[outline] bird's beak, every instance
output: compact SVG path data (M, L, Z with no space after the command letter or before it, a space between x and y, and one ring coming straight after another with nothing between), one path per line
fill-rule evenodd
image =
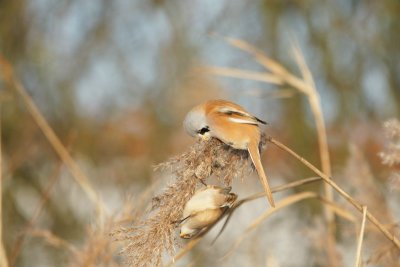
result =
M189 234L180 233L179 237L180 235L180 238L187 239L188 239L192 236Z
M198 134L198 138L201 140L206 141L210 140L211 138L210 134L206 133L204 134Z

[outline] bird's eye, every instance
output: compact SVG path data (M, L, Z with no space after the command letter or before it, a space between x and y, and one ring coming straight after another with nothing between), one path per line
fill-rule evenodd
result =
M210 131L208 126L204 127L197 131L198 134L203 135L208 132Z

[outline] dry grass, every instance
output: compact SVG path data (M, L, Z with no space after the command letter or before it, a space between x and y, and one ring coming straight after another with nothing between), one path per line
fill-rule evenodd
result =
M260 224L264 222L265 220L278 211L284 208L292 205L303 200L311 198L315 198L319 195L313 192L309 192L305 191L300 193L291 195L283 199L276 204L276 208L267 210L264 213L254 220L238 238L229 250L229 252L223 257L226 257L230 255L240 244L248 235L250 232L260 226Z
M366 208L353 198L328 177L314 166L290 149L275 139L267 138L267 140L290 154L309 168L322 178L324 182L325 182L333 188L349 203L362 213L364 217L375 225L387 239L391 241L393 245L397 247L397 250L400 250L400 243L398 238L383 224L374 216L366 210ZM265 219L278 210L284 207L289 206L301 200L308 198L315 198L319 197L322 201L324 203L329 203L330 206L335 207L339 214L344 215L340 217L348 219L353 222L356 222L353 216L339 207L333 202L323 197L320 197L315 193L311 192L304 192L286 198L279 203L276 209L271 209L267 211L253 222L235 243L230 250L232 252L241 242L247 235L249 231L258 227ZM201 239L201 237L190 241L185 248L180 251L174 258L174 260L178 260L195 246ZM362 241L360 233L358 244L358 250L356 258L360 260L361 247ZM250 197L246 200L250 201L262 196L265 194L261 193ZM362 237L364 234L365 221L362 224ZM238 205L232 207L236 208L242 204L242 202ZM301 186L301 182L297 184ZM277 192L275 188L273 192Z
M391 174L388 179L389 180L388 187L392 190L400 191L400 172L398 168L400 164L400 122L396 119L393 118L385 122L383 128L386 139L386 145L383 151L379 153L383 164L388 166L392 168Z
M50 179L50 181L44 193L42 198L39 203L35 209L31 218L25 225L22 230L17 236L11 251L10 256L10 265L13 266L23 246L23 244L28 233L34 228L37 221L49 199L52 192L55 186L58 181L59 175L61 168L61 164L59 164L56 169L54 173Z
M185 255L198 244L205 235L220 221L224 219L223 215L219 220L212 225L201 235L194 238L187 243L173 258L173 260L166 266L171 266ZM259 193L255 194L240 200L236 201L232 206L225 214L228 218L226 220L219 233L214 240L215 241L223 231L230 218L235 211L241 206L246 203L257 199L265 197L266 193L264 191ZM311 183L316 182L322 179L318 177L310 177L286 184L279 186L271 188L271 192L274 193L283 191L294 188ZM285 201L280 201L280 205L284 206ZM275 207L271 212L277 211L278 207Z
M0 66L4 80L16 90L26 106L33 119L57 154L88 197L97 211L93 225L88 228L83 244L78 247L46 230L41 230L35 227L35 223L50 195L58 174L50 183L34 213L20 236L16 240L11 259L14 264L26 234L32 237L40 237L53 246L71 253L70 266L119 266L121 257L127 265L134 266L161 265L163 257L167 252L176 261L192 250L204 235L190 241L175 255L177 222L181 218L184 205L194 193L197 187L214 179L228 187L234 179L246 180L253 168L246 151L236 150L215 139L197 142L184 153L164 163L158 165L155 169L160 171L169 172L176 179L152 200L152 205L145 214L145 207L150 206L149 195L153 194L156 184L133 201L125 203L120 216L107 216L104 206L93 186L52 129L13 72L12 66L4 59L0 57ZM275 139L263 136L261 145L262 149L269 142L284 150L320 177L305 179L274 188L273 192L285 190L321 180L325 183L325 194L321 196L314 192L306 191L291 195L280 201L275 209L270 209L254 220L240 236L230 250L230 254L251 231L258 227L275 212L306 199L318 199L325 209L329 228L327 250L329 266L340 266L340 258L337 254L333 232L333 213L353 223L357 223L356 216L336 203L333 199L332 189L363 215L361 229L358 238L355 266L361 266L361 247L365 247L364 236L371 232L366 225L366 221L372 222L379 231L380 235L391 241L390 245L384 244L366 263L380 263L389 255L391 259L389 266L398 259L400 247L396 225L389 227L390 217L377 219L380 205L387 206L383 201L368 204L368 210L355 196L348 193L331 179L331 170L326 131L319 96L309 69L297 45L293 49L294 57L301 71L302 79L295 76L279 63L271 59L255 48L240 40L224 38L232 45L251 54L268 71L264 73L230 68L207 67L208 72L218 75L256 80L281 85L288 85L306 95L314 116L317 132L321 162L321 170ZM394 119L385 123L384 129L387 139L387 146L380 155L382 162L393 169L390 180L391 188L397 190L400 183L400 175L396 168L400 162L400 123ZM357 176L363 176L366 180L354 186L371 191L373 187L373 176L368 176L368 166L361 164L363 159L359 151L353 149L351 166L358 165ZM233 212L243 204L264 196L263 192L236 202L226 214L226 223L231 223L229 219ZM8 266L3 244L0 242L0 266ZM0 223L0 241L2 240L2 229ZM0 193L2 184L2 177L0 173ZM2 219L0 195L0 222ZM205 234L212 228L215 224L203 233ZM129 227L120 227L128 223ZM119 250L122 256L116 255ZM119 244L125 246L121 250Z
M96 226L91 227L87 230L86 239L82 247L76 250L72 259L71 257L70 265L71 267L76 266L85 266L89 267L106 266L121 266L116 256L117 247L114 243L110 241L110 233L112 230L114 218L110 218L105 225L100 227L96 225Z
M16 90L24 102L34 121L41 130L53 148L70 171L76 181L86 193L89 198L96 206L99 213L104 213L104 207L96 192L91 185L88 178L71 156L70 154L55 133L27 92L22 83L15 77L12 65L4 58L0 54L0 69L3 74L3 79L12 87Z
M244 70L209 67L208 71L213 74L253 80L261 81L278 85L288 85L306 96L312 112L316 126L322 172L331 178L331 167L326 129L321 104L320 97L310 70L308 67L297 43L293 42L292 49L293 56L303 76L300 78L293 74L278 62L267 56L255 47L242 40L226 37L222 37L226 42L235 47L252 55L255 60L266 69L266 73L255 73ZM328 259L330 265L339 267L341 265L335 243L335 229L334 212L325 204L324 209L329 233L326 248ZM328 200L333 202L333 191L331 187L324 183L325 196Z
M35 228L29 230L27 233L30 237L34 237L39 238L46 242L49 245L60 250L69 252L69 257L68 266L85 266L89 267L102 266L120 266L119 262L116 256L116 247L111 241L109 235L113 223L112 220L107 220L105 225L100 226L96 225L89 228L87 231L83 245L79 247L63 239L47 230Z
M2 216L2 185L3 181L2 168L2 140L1 136L2 136L1 132L2 133L1 112L1 102L0 105L0 267L8 267L8 262L3 243L2 228L3 223Z
M362 265L362 248L364 236L366 219L367 211L367 207L365 206L363 206L363 216L359 234L357 247L356 258L354 266L357 267L361 267Z
M343 197L343 198L360 212L363 213L363 206L350 195L346 192L334 182L326 175L319 170L314 166L303 158L297 154L292 150L278 141L274 139L270 138L269 141L290 154L294 157L301 162L320 177ZM380 221L367 210L367 219L375 225L382 233L385 237L389 240L400 250L400 242L398 238L392 233L388 229L385 225L379 222Z
M153 198L152 212L131 228L122 229L115 234L116 238L121 241L128 241L121 253L126 257L126 263L133 266L144 266L148 264L160 265L164 251L167 251L170 255L174 255L174 242L176 226L175 222L181 218L184 206L194 193L197 185L201 182L206 182L210 177L214 177L226 186L230 185L233 179L245 179L251 170L251 165L246 151L238 150L233 149L215 138L208 141L200 141L196 143L185 153L157 166L156 170L167 170L171 171L176 180L170 185L159 195Z
M27 93L24 87L14 74L13 66L4 58L0 54L0 69L3 76L3 80L16 90L21 97L34 120L53 148L70 171L76 181L94 204L97 212L97 229L103 233L104 240L109 244L111 242L108 235L111 230L104 232L105 214L105 210L104 205L98 196L95 190L84 173L61 142L52 129L31 98ZM11 260L13 266L19 253L21 247L27 232L32 236L40 236L44 238L51 244L56 247L65 247L74 248L69 243L54 235L50 232L46 230L30 230L39 216L56 181L57 175L56 175L53 183L50 183L49 187L42 199L33 216L26 226L26 230L20 234L15 243ZM102 235L95 234L96 240L90 240L86 243L92 248L96 248L100 243L98 238ZM86 252L83 254L78 254L71 259L78 260L84 256L93 255ZM90 265L86 259L83 266L96 266L96 262ZM7 257L0 257L6 264ZM77 249L70 249L72 251L76 253Z
M396 119L390 119L384 123L384 133L387 139L387 143L384 151L383 151L379 154L382 160L382 163L389 166L393 166L399 164L400 164L400 122Z

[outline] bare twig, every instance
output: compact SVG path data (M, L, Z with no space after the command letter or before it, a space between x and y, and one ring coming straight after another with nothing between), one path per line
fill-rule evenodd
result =
M311 192L304 192L307 193L312 193L312 196L307 194L306 193L305 198L312 198L314 197L325 203L327 205L329 205L332 210L336 211L338 215L347 220L353 222L357 222L354 216L336 204L321 196L315 194ZM236 241L234 246L232 246L230 251L224 257L224 258L240 245L240 243L245 239L247 233L260 225L263 221L269 217L270 209L252 223L240 237ZM261 193L244 199L238 202L234 207L235 208L246 202L262 197ZM298 194L293 196L299 196L298 201L303 200L302 195ZM297 201L295 197L294 199L295 200L292 204L296 203ZM290 201L290 196L286 200ZM265 218L261 218L264 216L265 214ZM307 179L302 179L305 180Z
M3 243L2 232L2 177L3 179L2 172L2 148L1 127L1 104L0 106L0 267L6 267L8 266L7 255L6 255Z
M200 71L204 71L207 73L215 75L234 78L243 79L247 79L257 81L270 83L275 84L282 85L283 83L282 79L281 79L275 75L266 73L264 72L259 72L240 69L236 68L216 67L210 66L206 66L208 67L200 68Z
M29 111L32 117L47 139L53 148L70 171L75 180L85 192L89 198L96 206L98 213L101 214L104 212L105 208L101 200L90 183L87 177L79 166L74 160L48 123L30 96L29 96L21 82L15 77L11 64L4 58L0 54L0 69L3 73L3 79L16 89Z
M31 218L25 225L20 233L17 237L10 254L10 266L14 266L14 264L19 254L24 242L25 238L29 231L35 224L37 220L42 212L46 204L55 185L59 178L59 173L61 169L62 164L60 162L56 168L55 172L50 179L50 181L44 193Z
M269 73L251 72L251 71L229 68L210 67L206 68L212 74L217 75L238 78L248 79L266 82L279 85L287 84L291 86L307 96L316 125L321 161L322 171L331 177L331 170L329 153L326 130L320 101L320 97L315 85L312 75L297 44L293 45L293 49L294 57L299 67L303 77L303 80L290 73L287 69L278 62L268 57L264 53L247 42L237 39L214 34L216 36L222 38L231 45L252 55L257 62L271 72ZM325 194L328 200L333 201L332 189L328 186L325 186ZM325 213L329 222L333 221L334 217L332 212L327 209Z
M314 198L318 196L317 193L305 191L307 192L303 192L296 194L290 196L285 198L277 203L275 208L273 209L269 209L260 216L249 226L246 229L239 237L236 241L228 251L222 258L223 259L224 259L230 255L240 244L248 234L251 231L257 227L264 221L276 212L281 209L286 207L303 200L305 199Z
M331 177L331 169L329 152L326 129L322 110L320 101L320 97L315 85L312 75L299 48L298 44L295 44L293 47L294 56L301 71L305 82L308 86L307 87L306 95L308 98L310 105L314 118L316 124L318 140L320 152L321 163L322 171L329 177ZM325 194L327 199L331 201L333 200L333 191L331 187L325 184ZM325 213L328 221L330 224L334 218L333 213L329 209L325 209Z
M42 238L47 242L54 247L61 248L65 248L73 254L77 256L78 252L77 248L67 241L55 235L49 231L47 230L37 229L33 229L29 231L29 235L33 236L34 237L38 237Z
M176 254L171 262L166 266L173 266L176 261L177 261L189 252L204 236L207 232L211 230L213 226L217 224L218 221L215 223L199 236L191 240ZM272 188L271 191L274 193L286 190L300 186L306 184L314 182L321 180L321 177L311 177L307 178L283 185ZM231 211L226 215L230 216L238 207L247 202L260 198L265 197L265 192L261 192L241 200L234 204ZM221 216L220 220L223 218Z
M279 210L287 206L307 198L311 198L317 196L315 193L309 192L303 192L298 194L292 195L280 201L276 204L275 208L269 209L261 216L250 226L247 228L246 233L251 230L250 228L254 226L263 220L261 217L265 216L264 220L265 219L273 214ZM189 241L184 248L179 251L178 253L168 265L167 263L167 267L173 266L176 262L189 252L204 236L206 232L210 231L213 227L210 227L201 235ZM232 250L236 248L240 244L241 240L240 240L233 246ZM257 199L264 196L264 194L257 197ZM255 198L251 196L250 200L254 200ZM213 226L218 222L216 222L211 226ZM223 256L226 257L227 255Z
M362 247L364 235L365 226L367 213L367 207L365 206L362 207L363 211L363 217L360 232L358 240L356 258L355 265L353 266L357 267L361 267L362 259L362 254L361 256L362 251Z
M287 152L301 162L319 176L328 184L331 186L343 197L360 212L364 212L363 211L362 205L353 198L346 192L335 183L335 182L313 165L286 146L278 141L272 138L268 138L268 141L272 143ZM375 225L384 235L388 239L400 250L400 242L398 238L392 233L381 223L367 210L367 219Z

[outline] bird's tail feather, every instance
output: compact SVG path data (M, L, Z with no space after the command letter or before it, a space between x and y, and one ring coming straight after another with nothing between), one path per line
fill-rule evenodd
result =
M260 181L261 182L263 187L266 194L266 196L269 202L272 207L275 207L275 205L272 193L270 189L270 188L267 177L264 171L263 167L261 163L261 159L259 151L258 144L256 143L250 143L248 146L248 151L258 174Z

